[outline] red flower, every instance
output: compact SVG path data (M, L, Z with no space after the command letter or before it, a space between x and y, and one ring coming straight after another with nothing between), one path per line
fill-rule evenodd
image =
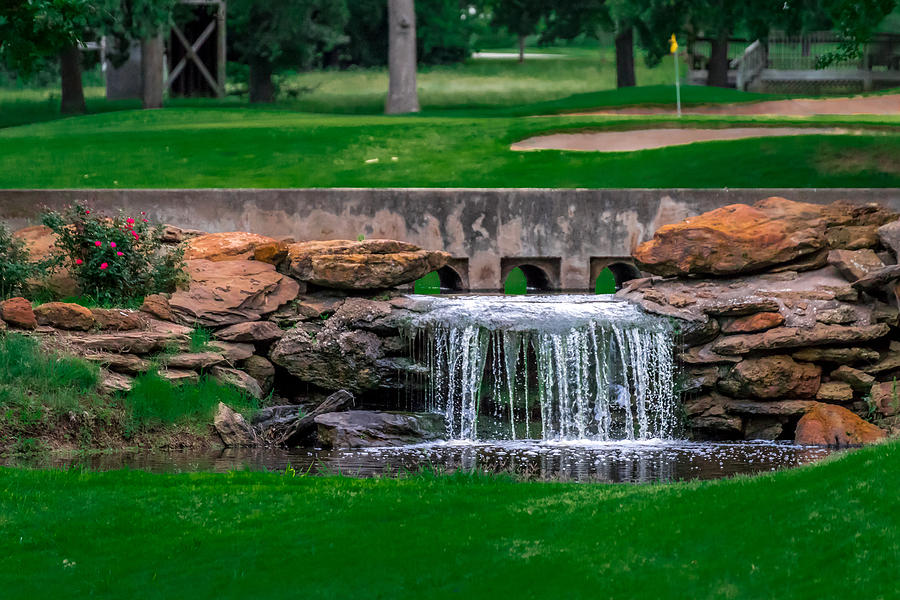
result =
M98 240L96 241L95 242L95 246L100 247L102 244L102 242Z
M147 222L149 222L149 220L145 218L146 219L142 219L142 221L146 223Z
M132 218L130 217L126 219L126 223L130 225L133 225L135 222L136 221Z
M110 242L110 247L114 248L116 247L116 243L114 242Z
M99 266L100 270L104 270L108 267L108 263L104 262Z
M116 252L117 256L124 256L124 253L120 251Z
M85 213L86 214L90 214L91 211L90 210L86 210Z
M75 264L77 265L81 265L83 262L83 260L79 258L75 260Z
M133 235L135 239L137 239L139 238L139 234L133 230L131 230L131 234Z

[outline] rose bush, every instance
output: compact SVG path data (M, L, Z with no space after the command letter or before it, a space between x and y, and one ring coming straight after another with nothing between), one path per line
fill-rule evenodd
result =
M123 213L111 217L98 213L77 202L61 212L47 211L41 221L58 235L57 245L63 261L84 292L100 304L126 304L149 294L174 291L178 283L184 279L183 249L164 246L162 242L163 225L152 225L143 211L138 219Z

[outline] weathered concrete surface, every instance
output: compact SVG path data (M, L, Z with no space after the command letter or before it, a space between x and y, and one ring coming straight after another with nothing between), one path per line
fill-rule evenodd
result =
M571 290L594 288L590 276L592 260L616 258L627 260L635 246L651 238L659 227L732 203L750 203L775 195L799 201L819 203L847 200L858 203L878 202L900 212L900 189L886 189L607 189L216 189L178 190L0 190L0 219L15 229L39 223L40 205L58 208L79 199L102 211L147 211L155 220L210 232L249 231L277 238L290 237L299 240L355 239L359 236L403 240L431 250L445 250L460 260L453 263L473 289L494 290L502 287L501 260L523 257L559 259L559 277L550 277L552 284Z

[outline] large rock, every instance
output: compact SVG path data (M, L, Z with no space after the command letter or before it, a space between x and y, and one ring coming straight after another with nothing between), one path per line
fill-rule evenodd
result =
M845 365L843 365L831 372L830 376L832 380L843 382L849 385L852 389L860 392L867 393L875 383L875 377L855 368Z
M281 338L284 332L274 323L270 321L258 321L252 322L237 323L216 332L215 337L221 340L231 342L264 343L273 341Z
M812 348L805 348L793 353L792 356L795 360L807 362L845 364L873 363L879 360L880 356L879 352L873 349L860 347L839 348L821 347L814 347Z
M900 220L894 220L878 228L877 233L882 245L891 249L895 257L900 256Z
M758 351L766 351L824 345L850 344L875 340L883 337L889 333L890 328L887 324L881 323L876 325L852 327L819 324L809 328L797 328L781 327L772 329L762 333L727 336L713 343L711 349L716 353L728 355L742 355Z
M130 375L137 375L148 371L152 366L150 361L130 353L121 353L91 352L83 355L85 359L102 365L113 371Z
M754 314L736 318L723 324L721 328L722 333L727 334L733 334L754 333L764 331L783 324L785 320L783 316L777 312L762 312Z
M215 352L200 352L192 353L190 352L170 355L163 357L162 362L168 369L183 369L195 371L206 369L210 367L224 363L226 359L222 354Z
M841 226L829 227L825 232L825 236L829 247L833 249L842 249L852 251L867 248L872 248L878 245L879 241L877 231L878 227L873 225L851 225L847 226Z
M262 246L277 247L280 243L276 239L248 232L227 232L202 235L188 240L184 243L185 251L184 256L185 260L191 260L202 259L216 262L221 261L244 260L253 259L256 248Z
M271 362L264 357L258 355L254 355L243 361L239 366L241 370L254 379L258 384L264 397L272 391L274 386L275 374L275 369Z
M23 241L29 253L31 260L36 261L46 260L58 252L56 245L58 237L50 228L44 225L25 227L13 233L13 237ZM81 292L79 286L66 267L62 265L47 277L29 282L37 285L45 286L60 297L78 296Z
M257 381L248 374L238 369L217 366L212 368L210 373L214 379L232 386L255 398L260 399L263 395L262 389Z
M853 400L853 388L847 383L839 381L830 381L822 384L816 394L816 399L823 402L832 403L845 403Z
M20 297L16 297L0 302L0 317L9 325L16 328L27 329L35 329L38 325L34 311L31 304L27 299Z
M878 412L885 416L891 416L900 414L900 383L894 381L875 384L871 389L871 399L875 406Z
M813 364L795 362L791 357L783 355L774 355L747 359L737 364L731 371L728 378L720 382L720 388L735 397L767 399L794 398L811 398L815 396L820 386L821 368Z
M878 427L865 421L845 408L834 405L817 403L814 407L801 418L797 425L794 443L806 445L848 446L865 444L877 441L885 437L886 433Z
M163 321L175 321L175 316L169 303L168 298L160 294L153 294L145 297L140 310L141 311Z
M226 405L220 402L214 419L213 424L224 445L228 447L250 447L260 445L258 436L256 430L245 420L241 414L236 412Z
M328 288L355 290L363 290L389 288L410 283L421 277L446 265L451 256L444 252L423 250L417 246L403 242L376 239L356 242L352 241L317 241L292 244L288 247L289 272L300 281Z
M61 329L87 331L95 326L95 317L90 309L73 303L51 302L40 305L33 310L38 324L50 326Z
M848 281L853 282L863 278L869 274L884 268L885 265L873 250L867 248L860 250L832 250L828 256L828 262L834 266Z
M273 265L257 261L233 260L215 262L206 260L188 260L185 267L191 280L188 289L174 293L168 301L177 321L186 324L200 324L210 326L221 326L260 319L262 315L275 311L282 305L296 298L300 290L299 283L275 270Z
M316 417L318 441L321 445L328 448L350 448L384 446L399 446L441 439L445 436L445 424L443 416L431 413L419 414L366 411L348 411L350 412L327 413Z
M821 206L790 201L783 198L773 197L756 203L752 206L738 204L726 206L659 229L651 240L639 246L633 255L642 270L663 276L683 276L695 274L726 275L755 271L794 260L801 256L820 250L826 246Z
M189 331L132 331L105 333L73 333L64 337L67 343L84 352L91 351L97 352L146 354L167 351L171 349L187 349L190 344Z
M384 368L380 362L384 357L382 342L378 336L370 332L327 326L321 330L301 325L286 333L273 347L270 353L271 362L282 367L299 380L330 391L345 389L355 394L379 388L385 377Z
M148 324L148 319L142 312L128 309L112 309L92 308L91 310L96 326L101 330L124 331L144 328Z

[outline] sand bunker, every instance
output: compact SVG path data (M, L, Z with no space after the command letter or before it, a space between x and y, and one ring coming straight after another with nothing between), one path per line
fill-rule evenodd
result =
M900 94L885 94L887 95L809 99L796 99L747 103L694 106L684 108L683 114L769 115L809 116L829 114L834 115L854 115L859 114L900 115ZM617 109L608 109L588 112L570 113L559 116L620 114L644 115L675 114L676 109L645 107L632 107Z
M512 145L510 149L518 151L541 150L560 150L610 152L624 152L642 150L689 144L697 142L766 137L804 135L830 135L851 133L847 130L839 128L745 127L741 128L709 129L680 129L666 128L545 135L528 138Z

